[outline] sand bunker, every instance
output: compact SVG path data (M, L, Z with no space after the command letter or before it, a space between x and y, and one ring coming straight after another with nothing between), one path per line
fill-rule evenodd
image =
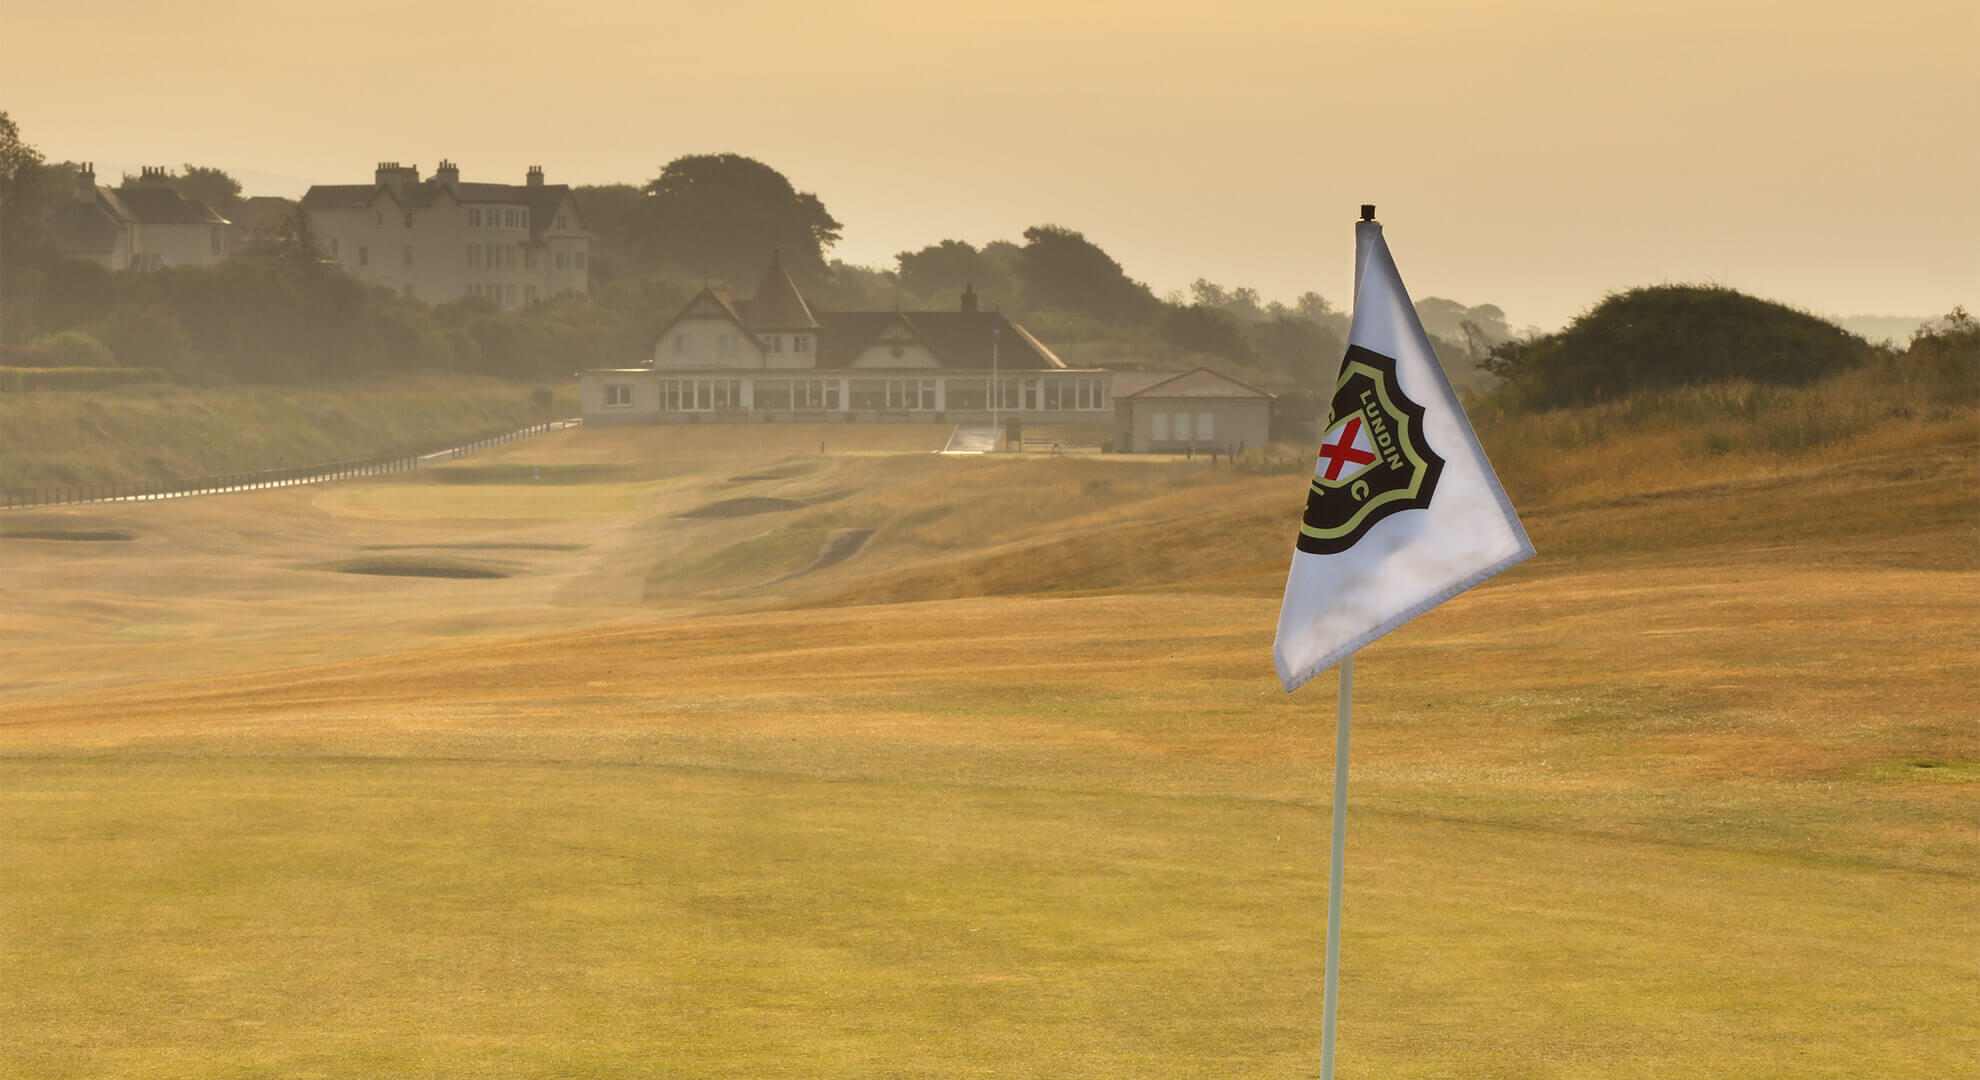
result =
M136 540L136 535L127 531L118 529L10 528L0 531L0 538L92 542L119 542Z
M393 559L359 559L329 565L324 568L342 573L366 575L456 579L498 579L510 577L509 573L503 570L464 562L426 559L397 558Z
M829 535L813 562L803 569L765 583L766 586L782 583L826 568L845 561L859 552L874 534L875 529L837 529Z
M587 545L578 543L522 542L461 542L455 543L421 544L373 544L363 545L364 550L516 550L539 551L582 551Z

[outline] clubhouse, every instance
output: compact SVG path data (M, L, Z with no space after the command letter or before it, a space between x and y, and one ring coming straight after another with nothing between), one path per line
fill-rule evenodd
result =
M776 422L780 421L983 422L1000 415L1032 422L1113 422L1111 371L1071 369L1046 346L999 312L980 310L974 288L966 288L955 311L813 311L775 255L753 297L738 300L719 288L705 287L658 333L642 367L580 371L582 414L587 423Z

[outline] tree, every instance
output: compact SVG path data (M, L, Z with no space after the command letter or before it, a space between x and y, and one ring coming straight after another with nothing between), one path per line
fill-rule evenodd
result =
M199 200L223 216L231 216L241 200L242 185L222 169L186 163L182 174L171 179L172 186L183 198Z
M4 111L0 111L0 258L10 263L22 263L33 260L43 240L41 221L46 212L59 205L64 193L54 189L57 179L39 151L22 140L17 124Z
M639 223L646 197L640 186L618 184L578 186L572 190L573 198L582 209L586 221L594 237L590 255L590 272L594 284L613 279L625 273L654 268L643 263L639 233Z
M1470 307L1446 298L1427 296L1415 302L1417 314L1427 333L1455 341L1467 338L1464 324L1469 323L1475 328L1474 332L1484 345L1492 345L1509 339L1514 335L1506 323L1504 312L1495 305L1487 304Z
M1267 316L1260 304L1260 297L1256 289L1243 286L1227 289L1207 279L1199 278L1190 287L1192 298L1197 305L1208 307L1223 311L1241 323L1252 323Z
M1203 304L1173 306L1165 308L1159 320L1159 329L1164 341L1191 352L1205 353L1238 363L1246 363L1252 359L1252 352L1236 319L1218 308Z
M1015 297L1015 284L1002 268L968 242L950 239L912 252L900 252L896 257L901 282L914 294L925 297L941 293L958 292L967 286L973 286L977 292L999 297Z
M637 229L644 263L723 278L732 283L755 282L773 251L781 251L784 266L801 280L818 281L826 275L825 253L839 241L841 227L815 195L796 191L787 178L766 164L736 153L678 157L644 188L646 198Z
M1128 278L1121 265L1078 232L1058 225L1042 225L1026 229L1019 271L1027 308L1051 307L1086 315L1113 325L1148 325L1163 308L1146 284Z
M1331 329L1299 316L1282 316L1254 324L1246 329L1245 338L1256 355L1261 368L1280 379L1300 385L1318 386L1330 389L1345 349L1342 337Z

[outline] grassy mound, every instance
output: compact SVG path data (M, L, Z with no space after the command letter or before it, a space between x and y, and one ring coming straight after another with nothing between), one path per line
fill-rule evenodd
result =
M1559 332L1495 346L1486 367L1508 380L1519 399L1537 405L1575 404L1616 397L1636 390L1741 379L1774 384L1802 384L1869 359L1875 352L1866 341L1810 314L1718 286L1666 285L1639 288L1611 295Z

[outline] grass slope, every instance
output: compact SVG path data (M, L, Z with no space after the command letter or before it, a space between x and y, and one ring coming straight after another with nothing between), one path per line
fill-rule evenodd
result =
M0 741L4 1075L809 1076L1304 1076L1316 1069L1331 737L1327 694L1280 694L1267 654L1302 477L1139 458L955 459L926 455L945 430L686 428L571 432L515 445L431 474L245 497L8 516L9 528L130 533L118 543L8 538ZM1882 414L1814 446L1766 448L1750 420L1667 401L1635 412L1491 418L1483 425L1542 556L1366 649L1358 666L1340 1067L1343 1076L1626 1077L1941 1077L1980 1054L1970 939L1980 886L1976 502L1980 457L1973 412ZM502 569L480 581L338 573L347 559ZM874 530L855 557L787 580L844 529ZM732 517L685 516L740 497L794 507ZM1550 431L1599 429L1580 446L1541 453Z
M203 389L153 384L85 390L29 389L0 396L0 488L22 490L58 485L185 478L221 473L364 459L443 447L577 412L572 393L547 412L530 403L535 384L465 376L425 376L329 386L237 386Z

